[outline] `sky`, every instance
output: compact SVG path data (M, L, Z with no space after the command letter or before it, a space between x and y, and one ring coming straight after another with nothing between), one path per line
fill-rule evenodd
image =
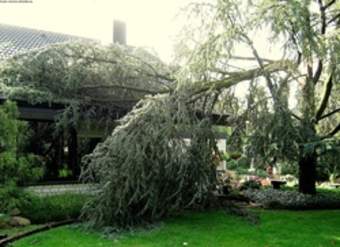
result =
M189 0L18 0L4 1L0 0L0 23L10 24L14 25L70 34L91 38L107 43L112 41L113 23L113 19L124 21L127 26L127 41L129 45L148 47L153 48L160 56L164 60L169 62L173 53L173 41L181 26L176 17L180 9L190 2Z

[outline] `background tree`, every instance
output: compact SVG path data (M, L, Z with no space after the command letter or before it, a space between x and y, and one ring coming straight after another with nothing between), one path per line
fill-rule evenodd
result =
M290 61L295 64L279 73L265 73L261 75L254 75L253 81L264 84L267 89L266 97L270 95L270 108L271 114L258 121L258 118L250 118L253 122L253 127L260 129L253 134L262 135L260 147L272 147L272 155L298 162L299 168L299 190L304 193L315 194L316 170L319 155L322 147L336 138L340 128L340 123L338 117L340 111L338 94L340 71L339 63L340 45L339 21L340 17L340 2L333 0L326 1L322 0L313 1L309 0L299 1L295 0L279 1L269 0L249 1L227 0L218 0L206 3L190 4L189 9L192 24L186 31L187 42L179 46L180 55L188 65L183 74L192 78L205 78L209 80L222 78L227 74L231 74L256 66L263 69L274 61ZM334 119L328 124L328 128L321 127L326 120L330 118ZM299 96L295 96L295 92L299 92Z

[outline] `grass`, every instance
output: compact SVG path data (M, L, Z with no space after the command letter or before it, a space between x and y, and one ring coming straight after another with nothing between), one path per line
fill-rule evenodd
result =
M105 239L98 233L91 233L72 227L61 227L20 240L13 245L16 247L31 247L35 246L50 247L55 247L59 246L68 247L74 246L83 247L138 247L159 247L192 246L198 247L202 246L255 247L308 247L315 246L319 247L340 246L340 210L310 211L262 211L258 211L262 222L258 225L252 225L240 218L235 216L226 215L222 212L193 213L189 213L182 216L166 220L160 227L147 231L146 230L133 233L122 234L118 239L114 240Z
M81 209L86 201L88 200L89 195L77 194L63 194L59 195L55 195L40 197L31 194L29 200L20 207L21 214L25 217L29 218L33 223L37 224L41 224L50 222L55 221L59 221L69 219L76 219L80 214Z

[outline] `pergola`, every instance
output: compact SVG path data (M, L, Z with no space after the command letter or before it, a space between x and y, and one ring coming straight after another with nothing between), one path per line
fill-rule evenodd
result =
M124 85L102 85L102 88L90 85L85 85L90 87L85 89L90 91L93 96L105 95L104 99L110 99L110 128L109 130L103 126L94 119L90 120L90 128L85 126L81 120L77 125L69 128L67 141L68 159L68 167L72 169L73 177L76 178L79 174L80 170L78 152L79 138L89 138L94 140L93 145L93 149L97 142L107 135L115 126L114 122L122 117L131 110L140 99L147 94L154 92L146 86L139 84L140 80L138 78L137 83L139 89L134 88L135 92L132 94L125 91L129 91L129 87L124 87ZM25 53L31 50L43 49L50 45L73 41L78 41L82 39L78 37L18 27L13 27L5 25L0 25L0 43L8 43L13 45L0 47L0 58L5 59L10 58L18 54ZM60 102L47 102L33 103L18 97L10 100L15 100L17 104L19 113L19 119L31 122L33 125L37 123L51 123L55 122L57 117L62 114L67 106ZM53 160L53 169L57 169L64 155L65 140L63 135L54 143L56 151ZM114 34L114 40L124 42L125 30L124 24L115 22L115 32L118 33L118 39ZM212 121L217 125L221 124L224 125L228 120L228 115L211 114ZM110 86L115 86L118 93L111 94L109 90ZM203 118L204 114L201 112L196 112L197 118ZM0 103L3 103L7 98L0 94ZM153 84L149 83L150 87L153 88ZM223 136L217 136L217 138L223 138ZM98 99L99 104L102 99ZM109 61L102 61L106 63ZM185 132L183 136L185 139Z
M18 55L47 48L52 45L61 44L70 42L87 41L92 41L91 39L65 34L46 31L3 24L0 24L0 62L11 58ZM19 119L29 122L33 124L38 123L53 123L56 119L65 109L65 105L61 103L41 102L43 103L30 103L29 101L19 98L10 98L17 103L19 114ZM69 156L68 161L69 165L72 169L75 176L79 175L78 142L78 138L82 137L96 139L101 139L106 135L103 126L93 123L90 128L84 128L81 123L76 127L69 130L70 136L67 144ZM138 101L133 101L117 102L113 110L114 114L111 114L113 122L126 114L133 106ZM118 42L125 45L126 39L125 23L114 21L113 32L113 42ZM0 104L4 103L8 98L0 93ZM59 161L60 155L56 155L55 160L56 166ZM63 147L58 147L63 153Z

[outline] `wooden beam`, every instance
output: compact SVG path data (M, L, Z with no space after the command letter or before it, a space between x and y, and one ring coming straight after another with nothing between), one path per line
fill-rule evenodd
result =
M28 107L26 107L18 106L19 114L19 119L28 121L32 121L51 122L55 121L56 117L61 111L59 110L48 108Z

